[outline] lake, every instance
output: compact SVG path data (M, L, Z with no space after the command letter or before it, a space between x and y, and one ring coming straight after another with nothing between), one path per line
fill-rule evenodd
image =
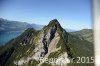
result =
M13 33L8 33L0 34L0 46L5 44L12 39L15 38L21 34L23 32L11 32Z

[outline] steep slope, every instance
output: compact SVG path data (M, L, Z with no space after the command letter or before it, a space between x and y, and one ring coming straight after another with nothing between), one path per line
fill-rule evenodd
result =
M55 20L51 20L47 26L46 26L42 29L38 31L37 31L31 28L26 30L24 33L15 39L14 39L6 44L2 49L1 47L0 54L0 65L5 66L52 66L50 65L55 66L53 65L59 66L63 65L72 66L78 65L83 66L81 65L85 66L89 65L91 64L80 64L82 63L75 65L77 64L71 63L71 59L72 60L75 62L77 61L77 57L85 57L89 56L89 57L93 56L93 44L92 44L89 42L85 40L81 40L79 37L72 35L64 30L59 23L57 19L53 19ZM40 62L41 58L43 59L49 59L53 58L54 59L56 58L55 62L50 63L46 63L45 64L46 60L43 61L45 62ZM93 65L94 64L90 65L93 66ZM63 59L63 63L62 61Z
M19 36L20 36L14 39L13 39L6 44L5 44L5 46L1 47L1 50L0 50L0 65L5 65L6 62L8 62L7 66L10 64L10 62L12 62L15 58L18 58L16 56L20 55L20 54L23 54L22 56L24 56L25 55L24 53L29 48L29 46L26 46L27 44L30 43L31 40L31 38L34 38L32 37L33 34L35 35L34 33L35 33L35 30L33 28L27 29L24 33L22 33L22 35ZM20 51L22 51L20 52ZM24 45L25 45L25 46ZM23 46L23 47L22 47ZM23 49L24 49L24 50ZM11 63L12 64L12 63ZM12 65L13 66L13 65Z
M14 21L9 20L1 18L0 19L0 46L5 44L10 40L18 36L22 33L27 29L29 28L33 28L37 30L38 30L42 29L44 25L34 24L30 24L26 22ZM7 36L9 37L6 37Z

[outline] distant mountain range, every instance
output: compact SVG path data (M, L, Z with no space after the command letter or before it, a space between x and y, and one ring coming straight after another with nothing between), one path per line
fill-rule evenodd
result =
M78 31L73 29L64 28L67 32L73 32Z
M30 24L26 22L12 21L6 19L0 18L0 36L3 34L4 38L6 37L6 32L7 33L10 33L11 39L10 38L10 36L8 40L6 39L5 41L1 41L0 43L2 46L2 42L5 43L9 40L10 40L16 36L14 36L15 34L17 37L17 32L19 36L22 32L23 32L28 28L33 28L37 30L41 30L44 26L45 25L34 24ZM77 36L81 38L89 41L89 42L93 42L93 30L91 29L83 29L79 31L77 31L73 29L64 28L66 31L71 33L72 34ZM11 35L12 33L13 37ZM4 40L3 38L2 40ZM10 34L7 34L8 35ZM4 37L4 35L5 35L5 36ZM2 38L0 38L0 39L1 39Z
M66 66L94 66L94 63L87 63L87 62L86 60L83 64L83 61L81 62L78 57L82 58L83 59L89 57L90 57L89 59L94 56L93 43L94 42L90 42L87 40L85 40L85 34L87 34L91 31L85 30L84 30L77 32L74 33L66 32L66 30L62 28L60 24L57 19L54 19L50 21L48 25L44 26L43 29L39 30L35 30L34 28L29 28L22 33L21 35L16 38L11 40L4 46L0 47L0 66L63 66L61 65ZM49 62L50 58L55 59L54 62L50 63L45 63L45 62ZM88 62L92 62L93 62L93 58L89 61ZM44 62L40 62L40 60L41 58ZM49 59L48 61L42 59ZM82 37L79 36L81 33ZM73 60L73 62L70 61ZM88 36L91 37L93 36ZM79 61L80 63L77 62Z
M12 21L6 19L0 18L0 34L4 33L15 32L21 32L22 30L22 32L28 28L33 28L37 30L38 30L42 29L45 25L34 24L30 24L26 22ZM70 29L64 29L68 32L72 32L76 30Z
M40 30L44 25L30 24L26 22L12 21L0 18L0 35L1 33L12 32L18 32L16 31L20 32L18 31L23 31L27 29L28 28L35 28L36 30Z
M93 29L83 29L79 31L70 32L70 33L79 37L90 42L94 42L93 39Z

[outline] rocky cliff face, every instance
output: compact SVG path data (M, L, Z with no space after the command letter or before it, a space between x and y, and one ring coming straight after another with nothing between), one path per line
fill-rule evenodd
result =
M77 55L81 56L85 54L81 54L79 49L81 47L78 47L77 42L78 39L79 41L84 43L84 40L80 40L80 39L71 35L64 30L61 26L57 20L58 19L53 19L55 20L51 20L48 25L43 28L42 30L38 31L35 30L31 28L32 29L27 29L22 35L11 41L5 46L3 47L6 49L2 49L0 53L0 64L3 66L45 66L45 65L47 66L52 65L52 66L56 65L61 66L61 64L64 65L68 65L69 62L70 64L70 60L71 60L77 56L79 56ZM40 62L41 58L44 59L56 58L55 62L51 63L45 63L46 60L42 60L45 62ZM90 46L86 48L86 54L87 53L88 53L87 49L88 50ZM86 44L93 45L88 43L90 42L85 41ZM65 61L67 62L62 62L62 60ZM13 49L11 52L12 47ZM84 49L83 47L82 51ZM81 46L80 44L79 46ZM79 54L78 52L79 50ZM93 55L92 53L91 55ZM5 61L2 61L3 60Z
M27 59L26 62L21 62L25 60L23 58L18 61L18 65L23 65L25 63L30 61L31 60L34 60L39 61L41 57L42 58L48 58L51 53L54 52L59 51L57 50L61 51L62 49L60 48L64 48L60 46L58 48L58 44L60 40L61 38L62 40L63 31L64 31L57 20L55 19L51 21L50 21L49 25L46 26L40 31L39 32L36 36L33 36L35 37L31 40L33 40L33 43L31 44L35 44L35 47L33 51L34 54L30 57L29 57L25 58ZM69 60L70 60L72 56L71 55L70 48L67 46L64 47L68 48L69 48L69 53L70 51L69 55L66 51L62 52L66 55L62 56L62 58L65 57ZM41 61L38 65L37 63L38 66L42 65ZM62 54L61 52L59 55ZM25 41L24 41L25 43L27 42ZM30 58L30 60L28 59Z

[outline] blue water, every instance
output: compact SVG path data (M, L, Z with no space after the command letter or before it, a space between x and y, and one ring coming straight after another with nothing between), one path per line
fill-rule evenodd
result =
M13 33L8 33L0 34L0 45L4 45L5 44L12 39L15 38L21 34L21 32L11 32Z

